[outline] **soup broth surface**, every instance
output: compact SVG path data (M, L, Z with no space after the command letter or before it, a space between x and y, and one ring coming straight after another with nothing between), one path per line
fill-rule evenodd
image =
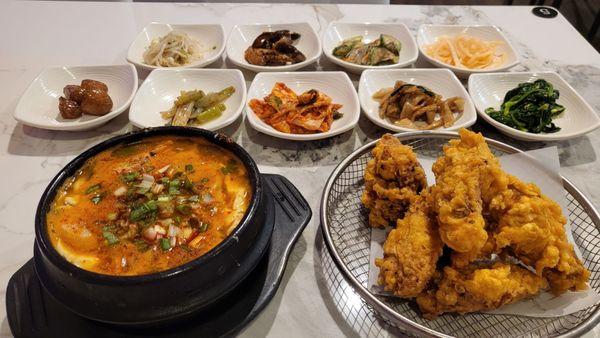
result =
M75 175L67 180L59 190L47 215L47 230L52 243L56 250L71 263L86 270L109 275L140 275L163 271L186 263L206 253L226 238L239 223L248 208L252 195L251 185L245 165L232 153L201 138L155 136L136 143L120 145L104 151L89 159Z

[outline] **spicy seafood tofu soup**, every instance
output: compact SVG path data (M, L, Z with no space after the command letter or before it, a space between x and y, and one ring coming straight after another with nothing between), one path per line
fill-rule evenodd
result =
M71 263L86 270L109 275L139 275L162 271L181 265L206 253L226 238L240 222L251 200L252 190L246 168L240 160L230 152L201 138L157 136L133 144L119 145L104 151L89 159L75 175L67 180L58 191L47 215L47 230L52 243L56 250Z

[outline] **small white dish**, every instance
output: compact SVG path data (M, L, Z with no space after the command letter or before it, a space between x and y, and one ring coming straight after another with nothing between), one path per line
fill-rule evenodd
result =
M160 112L170 109L181 91L186 91L200 89L206 93L219 91L232 85L235 89L235 93L224 102L226 109L220 117L198 127L214 131L227 126L234 122L240 115L246 101L246 85L241 71L236 69L158 69L151 72L141 86L131 105L129 112L130 123L140 128L164 126L168 121L162 118Z
M225 32L223 26L219 24L169 24L152 22L145 27L136 37L128 49L127 60L139 67L150 70L160 68L174 69L185 68L199 68L207 66L217 60L223 53L225 46ZM202 51L202 58L180 67L162 67L145 64L143 59L143 55L146 49L154 39L159 38L171 32L172 31L178 31L186 33L189 37L195 39L200 43Z
M300 141L305 141L322 139L337 135L352 129L358 122L360 115L359 101L353 85L347 74L343 72L285 72L281 73L258 73L251 84L248 95L248 102L253 99L261 100L270 93L276 82L282 82L299 95L307 90L315 89L324 93L332 98L333 103L342 104L340 111L343 115L340 119L334 120L329 131L323 133L307 134L289 134L278 131L258 118L250 107L246 103L246 118L254 129L265 134L285 139Z
M423 86L440 95L445 99L452 97L461 97L465 101L463 114L450 128L439 128L434 130L457 130L461 128L466 128L474 124L477 118L477 113L469 95L456 76L449 69L394 69L392 70L368 70L362 73L359 83L359 89L358 93L362 109L369 120L379 126L396 132L415 131L414 129L399 126L394 124L388 119L379 117L379 103L372 98L373 94L382 88L391 87L399 80L409 83Z
M321 54L321 43L316 32L309 23L290 23L288 24L260 24L238 25L234 26L229 36L227 43L227 56L234 64L243 68L256 72L278 72L291 71L299 69L309 65L317 61ZM248 63L245 59L244 54L246 50L261 33L266 32L270 32L284 29L301 34L301 36L293 45L306 56L305 61L295 64L279 66L259 66Z
M497 128L500 132L520 140L531 141L556 141L574 138L593 131L600 126L600 118L590 105L562 78L556 72L538 72L534 73L520 72L504 73L476 74L470 76L468 83L469 92L480 116L487 122ZM517 87L519 83L535 81L537 79L544 79L553 85L554 89L559 90L559 97L557 103L565 106L565 111L552 121L562 129L554 133L542 133L538 134L521 131L505 125L491 118L485 111L488 107L499 109L504 99L505 94L510 90Z
M103 124L114 118L128 108L138 87L137 71L132 64L99 66L74 66L52 67L45 68L32 82L21 97L14 112L14 118L24 124L38 128L54 130L87 130ZM59 97L63 96L63 88L67 85L79 85L83 79L90 79L104 82L108 88L108 93L113 102L113 108L108 114L101 116L84 115L76 119L65 119L60 116L58 107Z
M327 58L336 64L341 66L354 73L359 73L367 69L387 69L407 67L415 63L418 57L418 50L417 45L412 35L406 25L402 23L359 23L331 22L327 28L323 36L323 51ZM393 36L401 42L401 48L398 63L388 65L374 66L360 65L341 60L332 54L333 49L339 45L344 40L356 36L363 36L363 40L366 44L380 37L380 34L387 34Z
M502 71L513 67L519 63L519 57L512 44L505 36L500 29L495 26L482 26L477 25L473 26L455 25L420 25L417 35L417 41L420 52L430 63L438 67L450 69L455 72L458 77L465 78L472 74L494 72ZM453 37L460 34L464 34L487 41L501 41L502 43L496 49L505 55L504 63L495 67L491 67L483 69L472 69L450 65L437 60L425 53L425 46L434 43L438 37L445 36Z

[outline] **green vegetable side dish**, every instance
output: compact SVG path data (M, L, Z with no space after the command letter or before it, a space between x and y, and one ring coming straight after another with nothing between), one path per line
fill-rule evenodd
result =
M499 111L489 107L485 111L490 117L499 122L518 130L537 134L542 132L547 133L553 133L559 131L560 127L556 126L551 120L564 112L565 108L556 102L559 97L559 91L554 89L552 85L543 79L539 79L533 82L520 83L517 87L507 92Z
M384 65L398 63L399 59L399 55L401 48L401 42L395 38L389 35L381 34L380 37L367 44L363 42L363 36L356 36L345 40L339 45L333 49L332 54L336 57L350 63L373 66Z
M231 86L218 92L205 94L202 90L182 91L175 101L173 107L167 111L161 112L163 118L170 121L166 125L179 126L198 126L216 119L221 116L226 109L224 102L235 92L235 88Z

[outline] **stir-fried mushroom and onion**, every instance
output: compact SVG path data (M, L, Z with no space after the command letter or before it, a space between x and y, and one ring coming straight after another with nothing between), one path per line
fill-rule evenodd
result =
M458 118L462 115L464 108L464 99L457 97L453 97L443 100L442 96L433 92L427 88L417 85L409 84L398 80L393 88L384 88L378 91L373 95L373 99L379 102L379 116L384 119L387 118L396 125L403 127L422 130L426 130L452 126ZM435 117L439 114L439 118Z

